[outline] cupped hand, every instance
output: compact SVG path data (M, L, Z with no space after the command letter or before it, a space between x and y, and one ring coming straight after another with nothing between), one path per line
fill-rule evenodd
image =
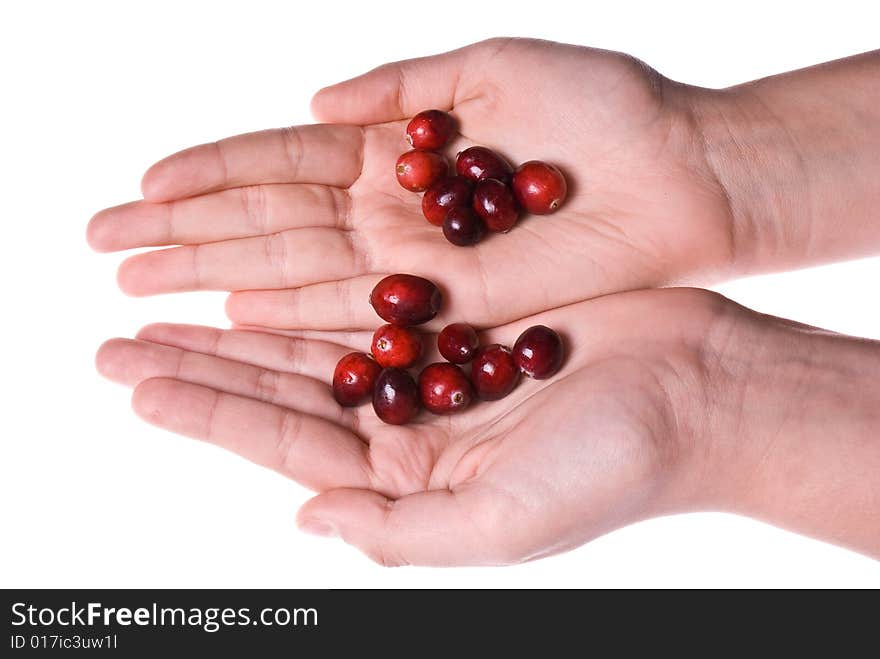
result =
M433 416L423 410L410 426L387 426L377 419L369 405L343 409L334 402L328 384L338 357L369 345L369 332L297 332L298 336L175 325L154 325L144 328L135 340L112 339L98 353L98 368L109 378L135 387L133 402L136 412L154 424L228 448L320 492L301 509L298 521L307 530L343 538L383 564L499 564L517 562L563 551L630 522L695 505L695 493L713 477L706 423L715 336L724 335L728 304L716 295L686 288L626 293L568 306L486 331L480 339L511 344L525 327L540 323L556 328L564 338L568 352L562 370L548 381L523 380L510 396L496 402L481 402L455 416Z
M697 90L667 80L636 59L623 54L532 40L496 39L437 56L386 65L360 77L322 90L312 102L315 115L327 124L272 130L234 137L184 150L154 165L143 178L143 200L99 212L89 226L89 242L102 252L148 246L180 246L136 255L122 263L118 279L124 291L136 295L203 289L234 291L227 305L229 316L239 324L308 329L368 329L376 320L364 301L375 282L387 273L408 272L429 277L449 293L443 318L491 326L606 293L686 281L698 274L704 282L727 273L735 240L728 199L707 163L701 132L692 107ZM407 147L403 136L407 118L428 107L452 111L462 133L447 149L450 157L466 145L481 144L497 149L513 163L539 158L560 166L569 181L569 198L552 216L524 217L508 235L492 235L474 248L454 248L422 217L419 196L401 189L394 175L394 161Z

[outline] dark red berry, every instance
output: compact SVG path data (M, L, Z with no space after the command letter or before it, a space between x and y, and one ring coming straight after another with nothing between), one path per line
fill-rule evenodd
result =
M449 210L455 207L470 206L473 192L473 183L468 179L458 175L435 182L425 193L422 199L422 210L425 217L432 225L441 226Z
M456 173L477 182L487 178L495 178L505 182L509 181L512 174L512 168L501 156L486 147L474 146L464 150L457 155L456 162Z
M407 140L412 147L417 149L436 150L442 148L449 140L455 131L455 123L453 119L448 113L438 110L427 110L419 113L413 117L407 126L406 131Z
M373 393L373 408L379 418L386 423L396 425L404 424L413 419L418 411L419 407L419 395L416 383L412 376L406 371L398 368L387 368L382 370L377 379Z
M473 388L468 378L461 368L452 363L442 362L429 365L420 374L418 383L421 400L424 407L434 414L450 414L464 410L472 401L474 397Z
M485 225L479 216L469 207L456 207L449 210L442 226L444 237L451 243L458 246L469 246L475 244L481 240L485 233Z
M541 161L529 161L519 166L513 176L512 188L518 202L528 213L541 215L552 213L564 202L567 192L567 186L566 181L559 169L554 166Z
M514 359L522 372L535 379L547 379L556 373L562 365L563 357L563 343L557 332L543 325L538 325L529 328L522 333L515 343L513 350Z
M396 165L396 173L399 184L409 191L418 192L424 191L434 183L446 176L448 169L448 163L442 155L434 152L421 150L412 150L401 155L398 159Z
M372 290L369 300L377 314L387 322L403 326L421 324L430 320L436 315L440 307L442 296L436 285L427 279L408 274L394 274L384 278Z
M380 366L387 367L408 368L415 364L422 355L422 342L420 334L410 328L387 324L378 328L373 336L371 350L373 356Z
M477 333L471 326L465 323L455 323L447 326L439 333L437 341L440 354L449 361L456 364L464 364L472 359L479 345Z
M509 348L498 344L492 344L481 349L476 353L471 368L471 379L477 396L484 400L497 400L509 394L515 386L519 378L520 371L514 360Z
M489 178L479 182L476 186L473 197L473 209L483 220L490 231L499 232L507 232L514 226L519 214L518 205L510 188L502 182L496 179Z
M372 395L375 383L382 369L380 365L369 355L359 352L354 352L346 355L340 359L336 366L333 377L332 388L334 397L341 406L355 406L365 401Z

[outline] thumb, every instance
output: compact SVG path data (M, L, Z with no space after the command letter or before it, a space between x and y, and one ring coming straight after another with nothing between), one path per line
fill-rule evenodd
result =
M384 566L414 565L437 566L460 565L491 565L518 561L514 548L505 543L505 527L511 526L511 520L499 503L476 485L468 485L455 490L436 490L416 493L396 500L389 499L374 491L357 489L334 489L312 498L299 511L297 522L302 530L320 535L338 536Z
M481 70L473 64L485 55L498 49L503 40L493 39L438 55L385 64L365 74L320 90L313 98L311 107L314 117L321 122L367 125L408 118L425 109L451 110L456 102L456 93L462 89L466 72Z

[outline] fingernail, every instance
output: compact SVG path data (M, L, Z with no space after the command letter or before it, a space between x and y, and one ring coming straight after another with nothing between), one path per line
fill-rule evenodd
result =
M303 521L299 526L302 531L311 534L324 537L337 537L339 534L335 526L326 521L314 518L311 518Z

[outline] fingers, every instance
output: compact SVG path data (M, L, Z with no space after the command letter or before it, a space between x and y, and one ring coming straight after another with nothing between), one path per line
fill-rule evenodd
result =
M137 339L166 345L254 365L262 368L299 374L324 382L328 382L338 360L350 350L347 343L338 344L324 340L305 340L301 338L290 338L259 331L223 330L204 326L159 323L146 326L137 333Z
M123 262L118 270L118 283L125 293L137 296L197 290L235 290L296 287L316 282L342 279L363 274L367 258L352 232L326 228L303 228L262 236L159 250L136 255Z
M456 105L465 82L464 78L471 70L479 70L477 64L481 58L501 47L506 40L491 40L439 55L386 64L358 77L320 90L312 100L312 113L321 121L366 125L408 118L423 110L431 108L450 110Z
M371 477L366 445L353 434L338 425L313 416L252 399L223 392L204 386L167 378L154 378L140 383L133 392L132 405L137 414L149 422L170 431L215 444L256 463L280 472L313 490L324 490L335 487L370 487Z
M316 185L263 185L247 186L165 203L135 202L103 210L92 218L87 231L88 242L97 251L106 252L149 246L197 244L280 232L285 230L307 227L326 227L347 228L349 202L348 193L338 188Z
M107 378L132 387L145 380L158 377L173 378L213 388L222 391L308 412L310 414L339 423L348 423L346 416L332 398L328 383L301 375L281 372L170 346L140 340L112 339L101 345L96 358L97 369ZM332 370L321 374L325 380Z
M142 190L145 199L152 202L162 202L240 186L273 183L313 183L345 188L351 185L360 174L363 144L361 128L350 126L310 125L261 131L237 136L185 149L154 164L143 177Z
M514 542L506 543L503 535L511 523L501 498L489 496L475 484L455 491L438 490L416 493L393 501L374 491L342 489L325 492L308 501L299 511L297 522L304 531L327 536L338 535L379 563L386 566L411 565L437 566L502 564L519 560Z
M377 317L369 302L370 292L383 275L369 275L320 283L289 290L242 291L231 294L227 300L226 311L230 319L237 324L282 328L321 330L360 329L375 328Z
M376 328L364 330L313 330L279 329L263 326L253 326L233 324L233 329L263 334L265 333L302 340L307 340L308 343L317 342L328 342L338 347L343 345L348 350L362 350L371 345L372 338ZM420 332L424 338L431 335L425 332Z

